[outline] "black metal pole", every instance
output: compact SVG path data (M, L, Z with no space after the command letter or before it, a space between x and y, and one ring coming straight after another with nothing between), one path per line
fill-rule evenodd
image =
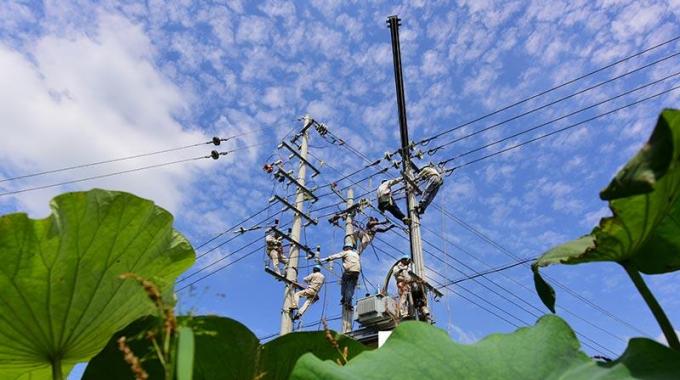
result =
M399 32L400 20L397 15L388 16L387 23L391 31L391 37L393 57L395 83L401 139L401 144L402 148L401 153L404 172L407 172L409 157L409 142L405 100L403 80L400 49Z

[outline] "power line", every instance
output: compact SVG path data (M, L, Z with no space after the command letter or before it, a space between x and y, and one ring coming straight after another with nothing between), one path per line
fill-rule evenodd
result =
M451 285L453 285L470 280L475 278L482 277L492 274L511 269L529 262L534 261L538 258L533 257L532 258L528 258L512 263L494 268L490 269L486 271L478 272L472 275L468 275L464 277L451 281L447 283L443 284L443 288L447 288Z
M246 258L259 251L263 250L265 246L262 245L247 253L243 256L219 268L214 271L209 273L186 285L178 289L177 292L179 292L194 285L199 282L213 275ZM232 256L246 247L244 246L230 253L228 257Z
M680 85L655 94L625 105L597 115L592 117L559 129L506 148L467 162L446 170L452 171L493 157L509 151L534 142L571 129L597 119L636 105L660 96L678 89ZM538 128L539 126L528 129L512 135L467 152L440 162L440 164L444 164L461 157L497 144L525 133L529 132Z
M527 102L534 99L581 80L620 64L631 59L639 56L680 39L680 35L648 48L636 53L623 58L575 78L562 83L558 85L528 97L484 115L439 133L431 137L421 140L417 144L427 145L427 143L450 132L495 115L499 113Z
M528 325L528 323L514 315L492 303L485 298L473 292L462 285L457 285L460 289L465 291L469 294L479 299L483 302L516 320L520 322L521 325L519 325L513 322L484 306L467 297L453 289L449 289L469 302L481 308L491 314L515 327L519 328L522 325ZM574 330L576 334L582 338L584 345L596 351L602 352L607 350L610 354L617 355L613 351L605 347L582 333ZM538 318L538 316L528 311L500 294L493 292L498 296L518 307L533 316ZM431 267L426 267L427 269L448 281L450 281L450 279L441 273ZM441 288L442 283L429 277L429 280L435 282ZM379 239L394 249L397 247L395 247L381 239ZM388 254L391 258L396 259L394 256ZM593 345L600 347L600 349L594 347ZM433 253L427 252L431 255Z
M57 183L32 187L11 191L0 193L0 197L10 195L45 189L55 187L98 179L125 174L136 172L149 169L167 166L194 161L210 158L215 158L209 154L205 156L202 156L162 163L142 167L93 176ZM264 144L260 143L219 153L221 155L222 155L248 149Z
M194 249L198 250L215 240L239 226L271 208L274 204L269 204L269 205L252 215L241 221L219 233L203 243ZM197 259L201 256L197 256L196 259Z
M178 151L198 146L212 144L216 146L220 145L222 142L226 142L235 138L258 132L256 131L249 131L224 138L214 137L209 141L192 144L145 153L128 156L105 160L82 164L39 172L17 176L9 178L0 179L0 183L10 181L29 178L39 176L67 171L111 163L124 161L138 158L151 156L166 153Z
M527 111L499 122L454 139L453 139L427 151L430 156L445 147L476 135L498 127L530 114L541 110L561 102L594 89L651 66L680 55L680 51L676 53L632 70L625 73L601 82L566 96ZM675 76L680 75L680 71L675 73L623 94L619 96L619 97L652 85ZM610 101L618 97L614 97L606 101Z
M211 267L233 255L233 254L254 244L261 240L260 236L245 245L238 250L226 255L215 261L209 264L190 274L185 276L182 278L178 279L176 283L179 284Z
M570 288L551 277L547 274L542 275L557 286L566 291L571 295L604 315L621 324L645 336L651 336L651 335L628 322L618 317L612 313L574 291ZM440 210L448 217L472 233L480 239L493 247L505 255L519 261L519 257L499 243L473 226L446 210L440 207ZM567 309L563 307L561 308L571 314L574 314Z

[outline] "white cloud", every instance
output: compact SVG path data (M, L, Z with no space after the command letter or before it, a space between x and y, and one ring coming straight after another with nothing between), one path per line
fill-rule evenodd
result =
M151 62L152 46L140 28L119 17L101 15L97 34L93 37L79 36L68 38L46 36L37 41L31 51L23 54L0 44L0 111L3 134L13 139L0 139L0 154L7 176L23 174L180 146L207 140L200 132L184 130L172 116L184 111L186 104L179 90L159 74ZM81 183L77 188L103 187L127 190L152 199L174 212L183 202L182 190L193 174L190 166L177 165L99 181ZM51 183L121 170L203 154L194 152L126 162L92 171L80 171L23 182L6 182L3 187L5 191L34 185ZM18 208L33 213L43 213L47 210L48 200L64 188L20 194L15 197ZM0 202L7 203L11 198L4 197Z

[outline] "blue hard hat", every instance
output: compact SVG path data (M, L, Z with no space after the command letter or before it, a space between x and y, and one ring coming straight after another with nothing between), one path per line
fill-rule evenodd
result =
M409 255L408 255L404 255L400 258L400 262L402 260L409 260L410 262L411 258Z
M318 265L314 265L313 268L314 271L321 271L322 266L321 268L321 266L317 264Z

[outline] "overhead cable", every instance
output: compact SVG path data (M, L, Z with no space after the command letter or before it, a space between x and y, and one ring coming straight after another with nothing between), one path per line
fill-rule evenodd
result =
M642 66L617 76L588 87L566 96L519 114L486 127L453 139L442 144L427 151L428 155L432 155L443 148L451 145L455 143L487 131L496 128L525 116L544 109L561 102L599 87L658 63L680 55L680 51L651 63ZM641 89L671 78L680 74L680 72L675 73L630 91L633 92ZM629 92L622 95L621 96L628 94Z
M452 131L480 121L504 111L522 104L554 91L603 71L651 51L671 43L680 39L680 35L670 39L618 60L580 76L567 81L553 87L530 96L474 119L436 134L428 138L419 141L417 144L427 145L431 141Z
M57 183L26 188L0 193L0 197L4 196L17 194L60 186L88 181L98 179L130 173L137 172L149 169L162 167L211 158L216 159L220 156L235 152L252 148L257 146L264 145L262 143L234 149L228 151L222 152L213 151L211 155L202 156L184 159L141 167L99 175L93 176Z
M500 150L481 157L456 166L446 170L450 172L458 169L493 157L554 135L574 128L584 124L622 110L639 104L676 90L680 87L680 85L668 89L616 108L581 121L525 141ZM442 165L464 156L468 155L475 152L500 143L529 132L549 124L548 122L517 133L456 156L440 162ZM593 106L587 107L592 108Z

